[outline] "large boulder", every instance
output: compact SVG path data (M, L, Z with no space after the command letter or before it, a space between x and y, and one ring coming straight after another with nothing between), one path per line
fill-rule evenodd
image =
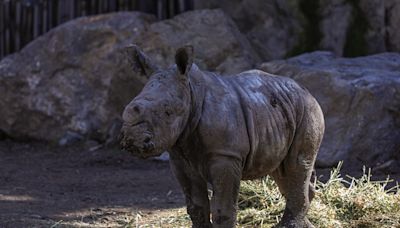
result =
M21 139L29 138L64 143L71 139L78 139L85 135L96 137L103 137L109 129L114 119L118 118L123 106L141 89L147 79L130 71L120 52L122 48L132 42L135 37L156 19L152 16L140 13L117 13L111 14L80 18L64 24L50 31L32 42L19 52L3 59L0 63L0 127L1 131L14 138Z
M258 56L252 48L244 35L240 33L234 22L222 10L200 10L187 12L176 16L172 19L162 21L152 24L147 31L143 33L136 41L143 48L144 52L151 56L160 66L167 66L174 63L173 55L178 47L185 45L193 45L195 53L195 61L201 68L219 72L225 74L231 74L240 72L254 67L256 62L260 61Z
M317 160L317 167L331 167L343 159L345 168L350 169L359 169L362 165L394 171L400 171L400 156L399 152L400 144L400 53L384 53L366 57L350 58L340 58L328 52L314 52L289 59L261 64L260 69L272 73L290 77L304 86L316 97L324 112L326 125L326 131Z
M246 35L248 39L259 55L264 61L283 58L292 52L302 38L303 28L303 16L300 11L298 4L298 0L294 1L271 0L273 1L257 0L194 0L194 9L215 8L220 8L231 17L233 18L241 32Z
M219 10L205 10L185 13L167 21L156 22L153 16L135 12L126 12L79 18L64 24L50 31L32 42L19 52L3 59L0 64L0 132L17 139L36 139L65 144L87 137L100 141L104 141L117 133L123 108L141 89L148 78L132 71L126 58L121 52L127 45L134 43L142 47L163 66L172 63L175 50L182 45L189 44L194 46L198 63L203 67L229 74L252 68L257 58L244 36L239 31L229 17Z

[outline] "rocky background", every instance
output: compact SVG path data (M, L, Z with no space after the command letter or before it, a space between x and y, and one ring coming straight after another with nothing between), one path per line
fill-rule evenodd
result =
M141 89L147 78L131 70L123 52L124 47L132 43L137 44L161 65L166 66L173 62L173 54L178 47L189 44L194 46L197 64L203 69L229 75L254 68L293 78L310 90L322 106L326 120L326 132L316 165L321 168L332 167L342 160L346 169L359 169L363 164L386 174L400 173L400 53L400 2L395 0L346 0L320 1L296 0L251 1L239 0L194 0L194 11L186 12L168 20L158 21L154 16L137 12L124 12L79 18L61 25L35 40L19 52L2 59L0 65L0 136L17 140L37 140L62 145L69 145L79 141L95 141L101 144L112 144L119 130L121 113L124 107Z

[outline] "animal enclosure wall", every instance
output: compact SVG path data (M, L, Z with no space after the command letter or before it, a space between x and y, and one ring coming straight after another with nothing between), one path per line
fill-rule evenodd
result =
M177 14L193 8L192 0L0 0L0 59L7 55L19 50L32 40L56 26L67 21L77 17L120 11L139 11L154 14L160 19L169 18Z

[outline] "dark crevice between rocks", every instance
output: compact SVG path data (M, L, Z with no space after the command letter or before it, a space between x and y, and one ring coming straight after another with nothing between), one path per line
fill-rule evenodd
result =
M305 19L304 26L304 31L300 34L300 38L298 44L285 56L288 57L295 56L301 54L305 52L309 52L314 51L319 49L319 45L322 38L322 34L320 30L320 26L321 16L319 12L320 5L319 1L300 0L298 4L299 4L299 8Z
M390 26L390 18L392 10L392 8L390 7L385 7L384 18L384 25L386 26L385 33L385 38L384 36L385 44L385 48L386 50L390 50L395 49L391 47L390 37L389 30L390 29L386 29Z
M9 138L7 134L3 131L0 129L0 141L5 140Z
M365 39L365 36L369 28L369 24L367 18L364 14L359 4L360 0L346 0L352 7L352 20L350 25L347 31L346 43L345 43L343 52L343 56L348 57L364 56L368 54L368 50L367 43Z

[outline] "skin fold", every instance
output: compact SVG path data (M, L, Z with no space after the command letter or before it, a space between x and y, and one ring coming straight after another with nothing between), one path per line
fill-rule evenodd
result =
M126 107L123 113L123 125L120 138L122 148L142 158L160 155L165 150L169 151L171 167L185 194L187 209L194 227L235 227L240 180L260 178L269 174L273 177L286 199L286 206L283 217L277 227L313 227L305 216L315 192L310 182L316 156L324 133L324 119L320 106L310 93L291 79L270 74L257 70L251 70L232 76L222 77L216 74L200 70L193 62L193 48L186 46L177 50L175 57L175 64L167 69L160 69L136 46L132 46L127 49L128 58L134 70L138 70L150 77L142 91ZM207 184L211 184L214 193L210 201L208 196Z

